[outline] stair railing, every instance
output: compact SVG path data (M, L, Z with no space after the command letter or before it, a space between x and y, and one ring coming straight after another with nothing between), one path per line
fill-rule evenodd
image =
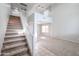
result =
M26 18L25 18L25 16L23 16L23 13L20 13L20 15L22 20L21 20L24 28L25 34L28 41L28 43L31 43L31 44L29 44L29 46L31 50L31 54L33 54L33 43L32 42L33 42L33 33L31 31L29 27L29 25ZM24 17L24 18L23 18Z

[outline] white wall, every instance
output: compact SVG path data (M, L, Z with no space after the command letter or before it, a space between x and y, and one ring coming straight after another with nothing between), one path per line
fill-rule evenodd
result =
M27 20L28 22L27 21L28 25L28 26L30 30L29 30L33 36L34 30L34 14L33 14L29 16Z
M9 16L10 6L7 4L0 4L0 53L1 51L2 45L4 40L5 34L6 29L9 18Z
M52 15L51 13L53 20L53 26L52 24L53 28L52 26L53 30L53 36L57 37L56 36L62 37L63 36L78 35L79 33L79 4L74 4L76 3L70 4L72 3L68 4L64 3L66 4L57 4L59 5L54 8L52 6L52 13L51 11ZM69 39L68 40L72 41L76 41L76 38L75 40ZM74 36L72 36L72 37L73 37ZM78 40L79 40L79 39L78 38Z

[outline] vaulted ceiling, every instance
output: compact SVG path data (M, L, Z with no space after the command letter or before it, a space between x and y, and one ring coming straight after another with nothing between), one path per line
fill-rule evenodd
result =
M11 9L14 10L25 11L25 12L28 16L35 12L41 12L45 11L48 7L50 7L51 4L49 3L11 3Z

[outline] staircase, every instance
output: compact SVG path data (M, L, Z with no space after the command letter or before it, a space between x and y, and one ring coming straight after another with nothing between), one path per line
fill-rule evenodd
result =
M19 17L14 16L10 16L10 18L7 28L4 41L1 53L2 56L30 56L31 55L30 52L27 41L26 40L22 26L21 22Z

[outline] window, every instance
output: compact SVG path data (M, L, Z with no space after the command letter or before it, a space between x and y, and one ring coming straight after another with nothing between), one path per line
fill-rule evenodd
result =
M42 25L42 33L48 33L49 32L49 28L48 25Z

